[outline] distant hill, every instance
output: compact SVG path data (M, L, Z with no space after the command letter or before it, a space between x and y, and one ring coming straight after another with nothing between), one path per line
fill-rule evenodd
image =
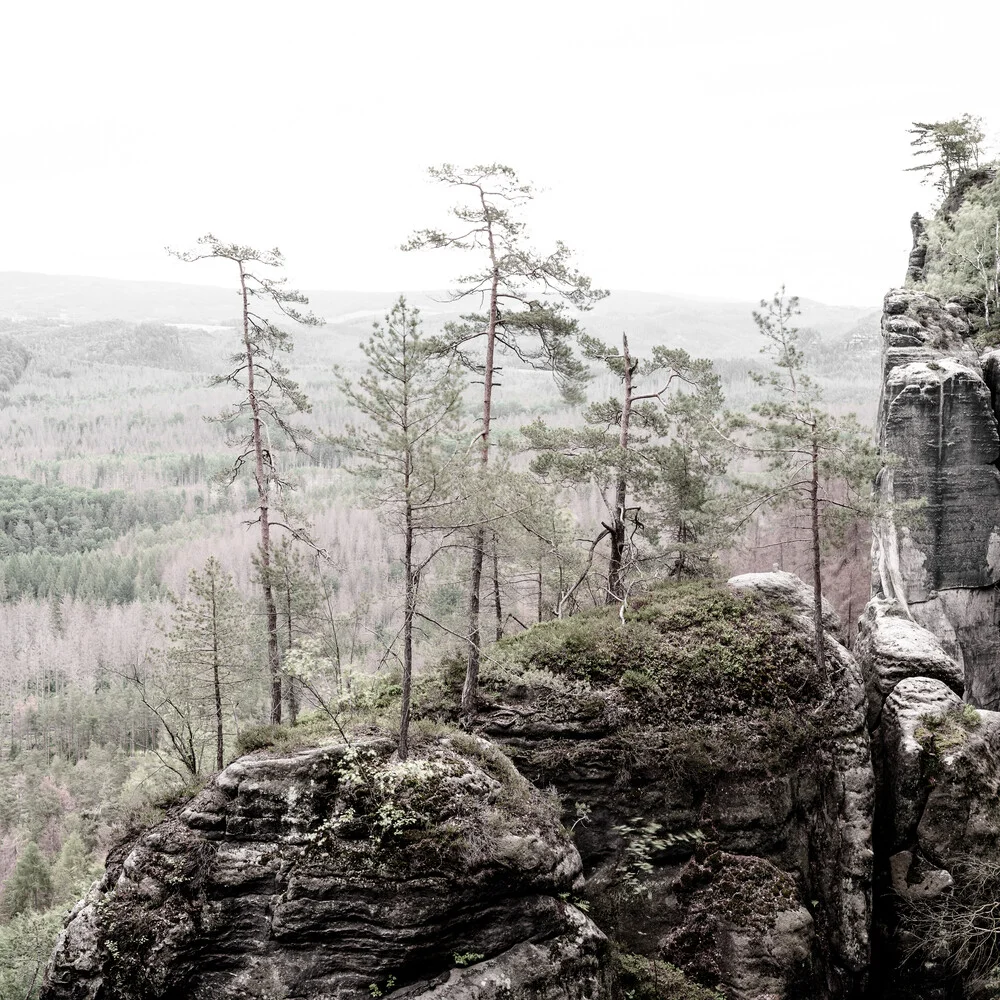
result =
M0 316L27 319L47 318L74 325L109 319L176 324L225 325L235 320L239 309L235 288L0 271ZM615 291L583 320L591 333L612 341L626 331L637 350L645 350L655 342L685 348L695 354L714 357L755 354L761 344L750 314L756 304L632 291ZM306 338L302 346L319 347L318 340L329 344L331 332L339 343L356 342L367 335L373 319L383 316L398 296L399 292L354 292L321 290L307 292L312 310L327 320L328 330ZM832 306L803 300L800 326L815 329L824 340L839 338L879 311L876 306L858 307ZM409 302L421 309L428 328L435 329L464 312L481 309L478 299L455 303L444 301L446 293L406 292Z

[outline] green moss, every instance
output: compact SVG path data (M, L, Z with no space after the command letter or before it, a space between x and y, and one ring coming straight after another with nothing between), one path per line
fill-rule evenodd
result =
M541 674L562 678L570 685L619 689L638 706L677 722L711 719L726 715L739 715L776 704L809 703L819 698L822 686L805 637L791 624L787 610L769 605L753 592L737 593L718 583L700 581L659 585L633 601L621 624L614 609L599 609L564 620L550 621L497 644L494 656L501 666L483 668L483 683L501 691L522 682L530 685Z
M632 953L618 953L615 962L619 988L623 996L635 1000L723 1000L722 995L715 991L698 985L672 964Z
M933 758L940 758L964 745L972 731L976 730L981 724L981 716L973 706L966 704L951 707L941 714L926 714L920 717L920 725L914 730L914 737L924 750Z

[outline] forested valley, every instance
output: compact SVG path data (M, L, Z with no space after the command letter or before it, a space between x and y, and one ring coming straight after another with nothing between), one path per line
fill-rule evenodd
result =
M792 420L781 378L798 376L808 414L822 413L831 454L872 425L877 384L878 312L872 309L834 310L765 288L762 305L675 300L626 292L596 293L562 246L544 255L530 246L516 215L526 196L505 168L492 179L511 196L478 216L469 174L437 173L459 199L458 220L494 232L508 257L490 259L486 242L431 229L413 236L414 251L453 249L464 295L297 296L280 283L282 258L209 239L188 255L193 268L220 261L218 306L176 289L170 312L136 286L120 311L112 290L99 302L49 297L44 281L0 280L0 996L29 996L62 918L126 831L147 824L238 754L337 725L339 711L395 706L423 683L423 665L451 658L465 679L463 710L476 695L465 664L473 645L477 669L490 670L494 643L542 621L629 598L647 580L777 567L810 575L813 541L793 466L772 460ZM866 511L841 519L822 551L825 590L851 621L868 598ZM851 470L826 468L830 497L847 503ZM261 280L257 298L239 299L244 266ZM469 610L469 559L480 579L473 624ZM795 502L772 505L776 474ZM255 368L260 414L247 384L247 366ZM493 392L484 432L483 390Z

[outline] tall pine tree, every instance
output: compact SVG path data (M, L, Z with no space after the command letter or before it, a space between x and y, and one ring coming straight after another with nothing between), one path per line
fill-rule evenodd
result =
M573 354L572 345L579 332L576 318L567 314L566 304L586 310L608 293L591 287L591 281L573 266L570 249L560 241L547 253L532 248L519 212L536 195L532 185L522 182L513 168L497 163L463 168L448 164L430 169L431 178L460 194L462 200L450 210L456 221L450 230L428 229L418 230L404 246L406 250L429 248L460 251L471 261L471 268L458 279L458 288L451 294L454 301L477 298L485 308L447 326L437 348L453 355L480 378L483 386L479 459L484 466L489 463L494 389L499 386L500 360L504 354L517 362L551 372L567 398L580 399L580 385L587 377L587 369ZM462 715L468 719L475 711L481 653L481 589L488 529L482 524L473 531L471 572L468 594L468 662L462 697Z

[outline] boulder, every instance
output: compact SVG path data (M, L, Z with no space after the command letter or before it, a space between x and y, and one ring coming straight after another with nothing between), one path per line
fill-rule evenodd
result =
M71 917L57 945L41 994L45 1000L148 1000L186 995L223 1000L293 995L326 1000L406 989L411 996L502 997L501 984L519 983L539 998L601 1000L609 995L602 967L605 936L567 899L580 873L580 858L550 801L520 776L502 754L475 737L458 734L424 743L407 762L394 759L387 739L323 747L281 757L254 756L234 762L186 806L142 834Z
M926 747L918 737L918 731L927 732L925 719L932 716L941 716L962 707L961 699L942 681L924 677L910 677L900 680L887 699L882 714L881 737L885 779L882 804L891 821L891 853L914 847L916 834L929 791L924 766Z
M860 620L855 652L862 667L868 694L868 722L872 729L877 724L885 700L901 680L914 677L934 678L943 682L961 697L964 689L963 671L957 662L947 654L937 636L908 617L898 601L874 598L866 607Z
M794 574L782 571L773 571L742 574L728 579L728 586L737 591L748 589L754 590L770 601L785 603L799 614L801 626L808 631L812 628L815 603L813 589ZM822 599L822 616L823 626L826 631L835 634L839 633L841 622L832 605L827 599Z

